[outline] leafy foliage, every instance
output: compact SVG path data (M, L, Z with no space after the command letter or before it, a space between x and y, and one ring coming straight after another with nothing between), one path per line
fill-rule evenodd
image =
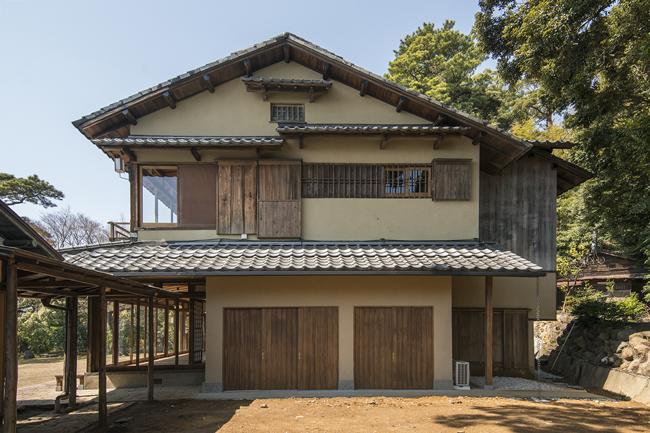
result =
M472 37L453 29L455 22L447 19L441 28L436 29L434 23L425 23L413 33L400 41L399 49L395 51L396 58L390 63L386 78L407 87L487 121L495 121L500 111L503 90L490 70L475 74L477 68L488 56L478 47Z
M30 203L40 205L46 208L57 206L50 199L59 200L64 199L64 194L45 181L40 179L37 175L33 175L26 178L17 178L10 174L4 173L0 173L0 199L4 201L7 205L13 205L25 203Z
M477 13L475 28L480 47L498 59L498 73L506 83L516 83L524 78L538 83L546 96L546 101L560 111L566 110L566 126L574 131L579 146L565 156L592 172L597 176L573 200L582 199L584 212L579 223L598 229L600 235L612 240L626 256L650 265L650 182L647 168L650 164L650 0L596 0L579 2L574 0L480 0L481 12Z
M609 299L608 294L594 289L587 283L584 288L577 292L574 296L570 296L567 301L571 314L587 324L600 323L617 323L624 322L635 319L646 311L645 307L634 292L631 296L619 300Z

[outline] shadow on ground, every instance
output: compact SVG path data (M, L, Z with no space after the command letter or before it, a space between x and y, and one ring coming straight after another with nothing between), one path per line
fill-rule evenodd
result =
M239 408L250 405L251 400L223 401L166 400L151 402L138 402L124 410L118 411L108 416L107 428L99 429L96 423L80 431L85 433L96 432L124 433L129 432L155 432L159 433L185 431L195 433L213 433L218 430L231 419ZM127 421L120 424L115 421L131 418Z
M487 424L503 426L505 431L516 433L552 432L557 433L576 433L600 431L616 431L645 432L650 431L650 422L649 411L638 407L627 408L623 401L616 409L614 417L612 407L599 406L592 401L586 402L573 401L568 406L561 402L535 403L524 406L519 401L515 404L500 404L496 407L489 407L474 405L468 407L468 412L479 412L468 414L459 414L452 417L446 416L437 416L434 423L461 430L472 427L480 427Z

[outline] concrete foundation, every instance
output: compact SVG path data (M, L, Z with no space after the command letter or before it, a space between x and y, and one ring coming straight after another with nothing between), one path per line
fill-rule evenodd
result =
M154 381L156 386L201 386L205 380L205 372L201 370L197 371L186 370L184 371L154 371ZM107 372L107 388L140 388L147 387L147 371L128 371L126 372ZM98 389L98 373L85 373L85 389Z

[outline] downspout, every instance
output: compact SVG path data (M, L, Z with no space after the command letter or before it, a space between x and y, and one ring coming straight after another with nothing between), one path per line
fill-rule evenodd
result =
M70 360L69 345L68 337L69 331L68 326L70 310L66 307L62 307L51 304L51 299L49 298L41 299L42 305L48 308L65 311L65 326L66 326L64 343L65 347L64 379L63 394L58 395L55 399L55 413L61 413L61 399L65 399L69 397L70 383L70 378L68 373Z

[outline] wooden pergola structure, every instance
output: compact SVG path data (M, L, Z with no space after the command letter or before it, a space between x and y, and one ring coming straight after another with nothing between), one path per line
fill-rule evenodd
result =
M154 308L165 306L168 313L171 300L176 306L176 323L178 323L180 299L188 297L187 293L171 291L105 273L89 270L66 263L59 259L45 256L17 248L0 246L0 258L2 281L0 285L0 315L4 315L6 325L1 345L4 353L2 360L4 367L0 384L0 393L4 393L4 402L2 406L3 432L16 432L17 422L17 386L18 364L17 329L17 297L39 298L45 306L55 299L66 299L66 307L58 307L66 310L65 388L62 397L67 397L70 407L76 407L77 331L78 299L86 296L89 301L89 364L95 365L99 378L99 426L105 426L107 411L106 382L106 346L107 306L111 301L114 306L120 302L128 302L139 310L141 305L146 305L148 313L148 344L147 371L148 401L154 401L154 377L155 341ZM179 341L176 336L176 364L178 363ZM113 349L113 358L116 365L117 351ZM139 364L139 351L135 362ZM177 336L179 327L175 326Z

